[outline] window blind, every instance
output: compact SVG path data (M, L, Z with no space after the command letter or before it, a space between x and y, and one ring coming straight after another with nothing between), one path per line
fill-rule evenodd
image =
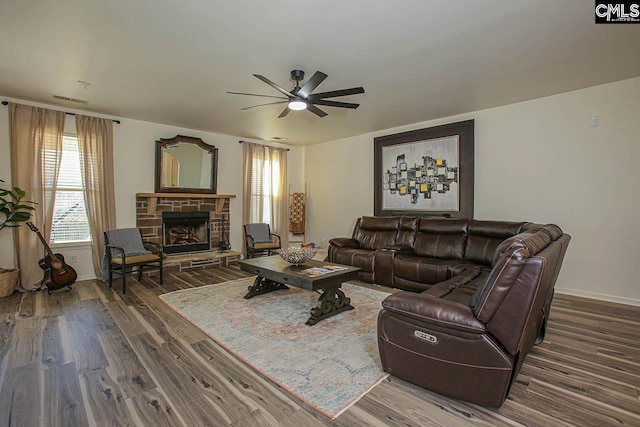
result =
M268 159L259 159L253 158L252 163L251 192L250 214L252 223L271 223L272 210L272 195L277 194L279 180L279 176L274 176L274 174L279 175L279 163Z
M70 135L64 135L63 144L57 181L57 186L53 181L53 176L47 176L45 181L48 192L55 192L55 202L50 243L86 242L91 240L84 198L84 192L81 173L81 168L77 137ZM54 170L57 154L54 150L46 150L44 159L46 171Z

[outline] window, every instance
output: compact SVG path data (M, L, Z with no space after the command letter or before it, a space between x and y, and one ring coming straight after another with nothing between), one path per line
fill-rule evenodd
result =
M266 146L259 144L244 142L243 171L243 197L246 202L243 212L243 220L245 224L258 223L265 223L269 224L272 232L285 234L287 225L287 197L283 195L287 180L287 150L283 148ZM284 237L286 245L286 234Z
M59 174L55 191L55 203L50 242L54 244L77 242L89 242L91 238L85 204L81 172L81 168L77 137L73 135L63 135L63 146L60 163ZM55 162L56 154L49 149L45 154L45 162ZM53 179L46 179L46 187L49 191L53 191Z
M267 223L271 224L271 218L273 210L272 199L278 195L280 179L279 178L279 162L262 159L252 159L252 166L251 197L250 223Z

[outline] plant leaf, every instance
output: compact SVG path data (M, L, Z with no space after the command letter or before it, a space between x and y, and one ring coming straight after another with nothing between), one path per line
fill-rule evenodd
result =
M26 196L26 191L23 190L17 187L13 187L14 192L17 194L19 200Z
M7 222L22 222L26 221L30 219L31 215L29 212L15 212L14 214L10 216L7 220Z
M16 205L14 209L17 210L21 209L28 210L35 210L35 207L29 205L25 205L19 204L21 205Z

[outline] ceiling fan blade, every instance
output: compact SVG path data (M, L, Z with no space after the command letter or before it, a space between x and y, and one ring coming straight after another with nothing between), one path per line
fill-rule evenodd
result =
M298 92L297 95L305 98L309 96L312 91L318 86L327 78L326 74L319 71L316 71L312 77L306 82Z
M323 117L327 115L328 114L317 107L313 105L308 103L307 105L307 109L311 112L315 114L320 117Z
M280 99L289 99L285 97L275 96L266 95L256 94L247 93L235 92L227 92L228 94L245 95L251 96L266 97Z
M287 106L278 117L279 118L285 117L291 110L290 110L288 106Z
M288 97L293 96L295 96L294 95L278 85L265 77L260 75L254 74L253 73L254 76L272 87Z
M324 100L316 100L312 102L315 105L321 105L333 107L337 107L355 109L359 107L359 104L351 103L339 102Z
M358 87L354 88L346 89L308 95L308 99L311 101L314 101L318 99L329 98L356 94L360 94L364 93L363 87Z
M258 107L270 105L280 104L288 102L289 101L276 101L278 102L273 102L269 103L261 104L248 107L241 108L241 110L246 110Z

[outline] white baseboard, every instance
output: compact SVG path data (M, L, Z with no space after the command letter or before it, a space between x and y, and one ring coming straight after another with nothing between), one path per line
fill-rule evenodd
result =
M594 292L585 291L573 289L561 288L555 288L556 293L577 296L587 298L600 300L617 303L629 305L640 306L640 299L634 298L622 297L611 295Z

